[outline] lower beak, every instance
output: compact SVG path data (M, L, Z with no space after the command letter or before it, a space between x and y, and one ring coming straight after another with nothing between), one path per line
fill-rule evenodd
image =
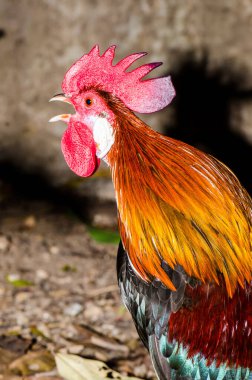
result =
M63 121L67 123L68 123L70 119L70 117L73 115L69 114L60 114L62 115L58 115L53 117L48 121L51 122Z

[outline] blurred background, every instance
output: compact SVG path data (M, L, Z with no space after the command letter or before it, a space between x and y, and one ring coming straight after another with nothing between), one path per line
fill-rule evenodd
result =
M252 143L252 0L191 0L187 1L169 0L105 0L73 0L0 0L1 91L0 96L0 261L1 275L0 291L1 303L0 373L7 379L9 375L31 375L36 372L29 370L29 356L43 352L50 357L50 351L61 350L103 360L119 371L150 379L153 374L144 350L138 340L128 315L120 305L115 276L115 264L117 235L115 202L110 175L106 166L102 166L93 178L84 180L76 177L68 168L61 153L60 142L65 126L61 123L50 125L47 120L60 113L72 112L70 106L47 102L55 94L61 92L61 82L66 71L72 63L98 43L102 52L112 44L117 44L116 61L133 52L145 51L149 53L141 62L164 61L163 66L156 70L155 75L171 74L177 93L175 100L168 108L156 114L141 116L152 127L172 137L180 139L216 156L233 170L250 193L252 189L251 169ZM50 366L36 369L41 372L53 371L53 358Z

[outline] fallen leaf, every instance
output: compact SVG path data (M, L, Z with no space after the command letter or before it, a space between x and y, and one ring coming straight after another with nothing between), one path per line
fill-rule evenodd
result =
M58 372L55 367L55 370L45 373L41 373L33 375L35 376L22 377L22 380L65 380L61 377L60 378ZM21 380L20 378L17 378L17 380ZM11 378L10 380L12 380Z
M18 376L6 375L0 375L0 380L64 380L63 378L56 375L54 375L40 374L38 375L30 376L26 377L28 376L23 377L22 375L22 378Z
M55 368L55 363L54 358L50 352L43 350L45 351L30 352L17 359L10 364L9 369L12 374L25 376L43 372L48 372Z
M75 340L76 343L81 344L85 347L84 355L89 358L94 359L100 360L105 362L116 359L121 358L127 358L129 355L129 349L125 344L121 344L118 340L112 337L105 336L92 327L83 324L81 325L75 325L75 329L77 330L78 334Z
M13 360L17 358L17 354L14 352L8 351L10 350L5 350L0 347L0 372L1 374L5 373L5 372L9 365ZM0 378L1 380L1 376Z
M33 339L25 339L22 337L18 335L17 336L13 335L8 335L10 336L5 335L1 335L0 338L0 346L2 349L10 351L16 353L17 355L21 355L27 352L27 350L31 347L33 343Z
M104 379L127 380L141 380L140 378L123 376L109 368L106 364L100 361L87 359L82 358L76 355L58 353L55 357L57 368L60 375L66 380L99 380Z

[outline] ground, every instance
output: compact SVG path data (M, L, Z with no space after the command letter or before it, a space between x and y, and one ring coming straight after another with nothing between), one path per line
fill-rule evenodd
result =
M2 195L0 201L1 208L0 229L0 306L1 310L0 325L0 379L10 380L23 379L60 379L55 369L53 354L57 352L66 352L101 360L120 372L148 379L154 376L147 353L139 340L130 316L122 304L117 284L115 265L116 261L117 245L110 243L99 243L90 234L88 226L72 212L71 208L56 204L52 200L23 198L0 187L2 194L8 193L8 197Z

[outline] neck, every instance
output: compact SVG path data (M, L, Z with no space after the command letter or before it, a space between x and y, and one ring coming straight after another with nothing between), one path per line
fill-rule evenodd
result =
M172 235L172 219L175 213L180 214L179 195L173 188L174 183L179 186L179 165L175 164L174 157L179 154L175 141L167 138L152 130L132 113L128 111L126 117L118 118L116 125L115 142L108 156L108 161L111 169L115 190L118 209L120 234L125 248L135 269L142 278L147 280L153 277L161 278L169 288L175 289L172 283L162 268L158 252L165 249L166 240L161 238L167 236L167 232ZM167 263L172 267L176 266L175 246L166 259ZM168 217L163 213L167 212ZM178 176L176 179L175 172Z
M251 279L252 265L249 256L243 253L251 251L246 228L249 222L244 211L251 202L235 176L220 162L198 150L183 143L166 137L152 130L132 113L124 108L118 114L115 124L115 141L107 157L111 169L115 190L118 209L120 233L124 247L128 254L133 266L140 276L147 281L157 277L170 289L176 289L164 269L166 263L172 268L180 264L188 275L198 278L204 282L207 280L219 283L219 272L223 273L229 295L233 294L238 282L242 284ZM230 233L235 247L229 244ZM237 223L245 227L237 230ZM236 218L230 219L231 210ZM221 216L216 219L216 213Z

